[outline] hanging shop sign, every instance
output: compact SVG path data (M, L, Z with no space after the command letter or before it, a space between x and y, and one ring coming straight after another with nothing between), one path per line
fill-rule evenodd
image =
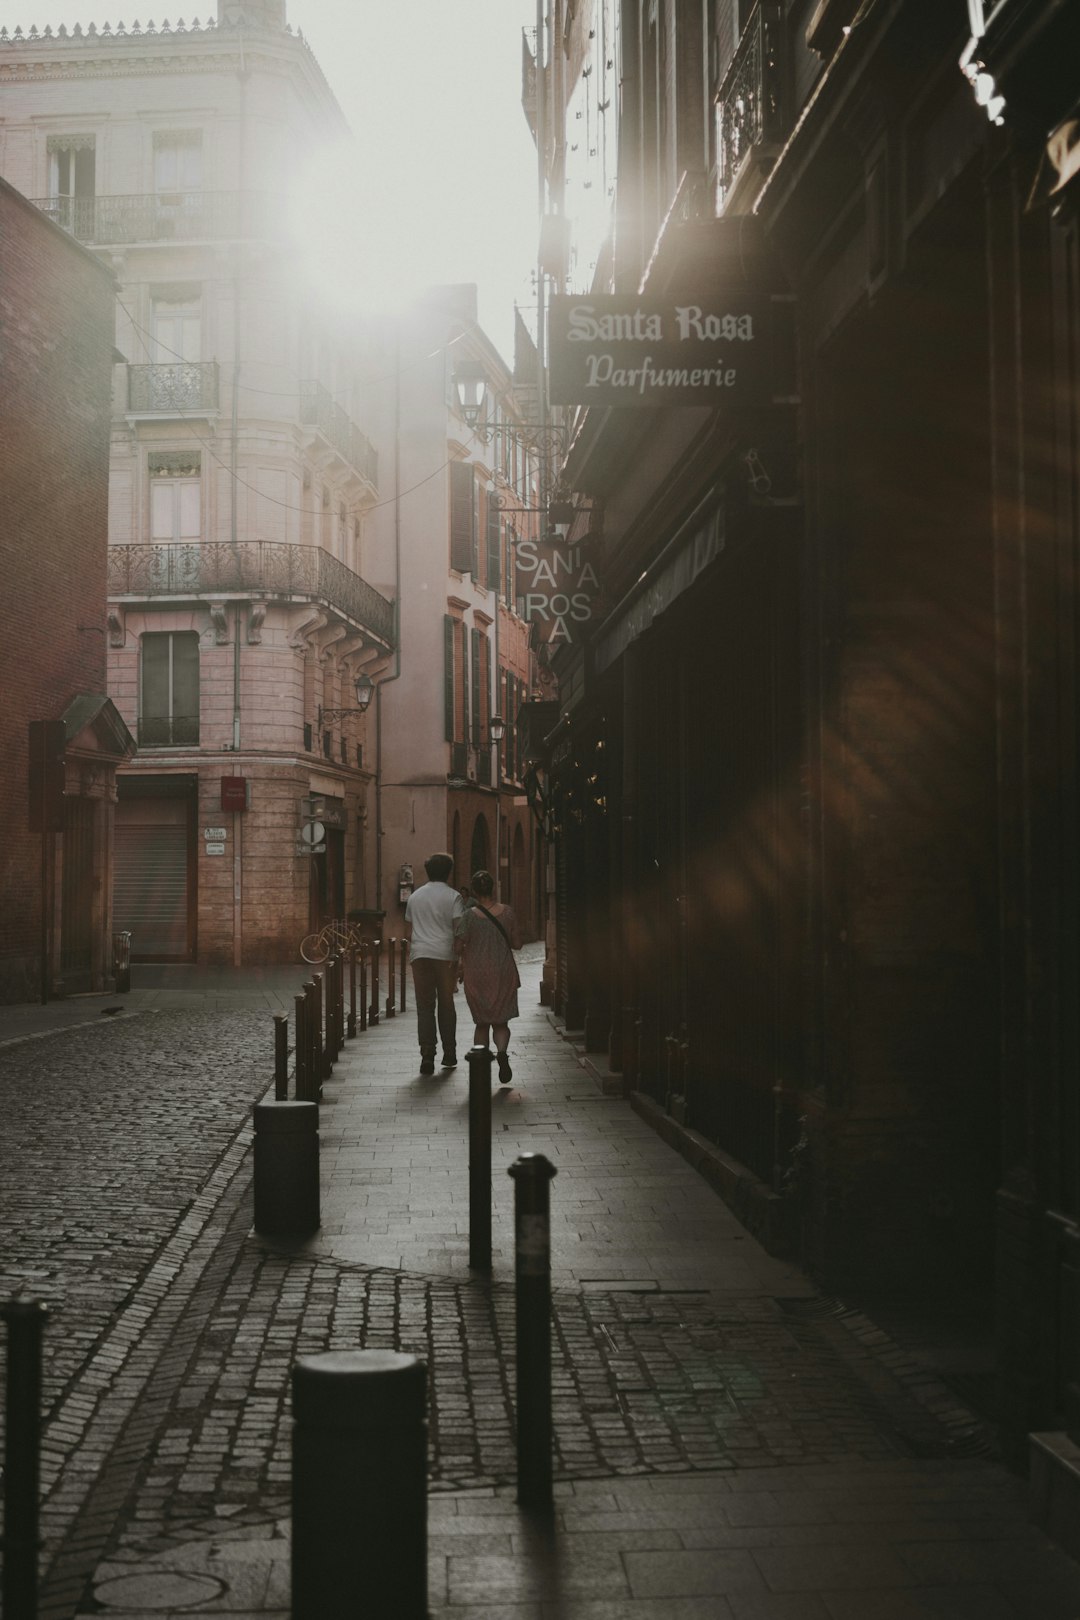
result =
M524 587L522 599L522 617L537 629L538 642L555 644L579 641L599 604L600 582L586 547L551 541L519 541L515 549L516 568Z
M553 296L549 316L550 398L553 404L649 407L673 405L742 406L764 402L768 398L771 321L769 298L728 288L694 301L679 302L620 295Z

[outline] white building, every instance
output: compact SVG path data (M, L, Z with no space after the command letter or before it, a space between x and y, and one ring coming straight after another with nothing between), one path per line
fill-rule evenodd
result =
M109 691L140 745L122 778L117 823L116 927L132 930L134 957L240 963L293 958L300 935L329 916L376 904L369 723L356 713L355 678L383 672L395 638L394 605L366 581L366 520L380 490L379 458L363 427L371 411L371 365L358 327L324 317L306 282L289 205L317 154L348 134L342 114L308 46L286 24L284 0L219 0L218 17L204 26L0 33L0 173L111 265L120 283L112 436L109 571ZM313 856L301 835L312 795L320 795L324 841Z

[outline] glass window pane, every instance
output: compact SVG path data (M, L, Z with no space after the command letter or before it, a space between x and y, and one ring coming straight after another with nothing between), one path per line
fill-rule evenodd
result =
M170 542L174 537L174 482L170 480L158 479L151 482L151 539Z
M166 633L146 633L142 638L141 716L145 719L166 717L169 713L169 648L170 636Z
M179 538L183 540L198 539L201 531L200 510L200 484L194 480L185 480L179 484Z

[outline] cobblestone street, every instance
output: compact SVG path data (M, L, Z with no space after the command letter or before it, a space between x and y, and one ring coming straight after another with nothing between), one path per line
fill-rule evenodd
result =
M321 1112L322 1226L308 1243L273 1244L252 1233L250 1107L271 1081L273 991L210 1008L195 994L137 992L125 1014L0 1049L4 1118L0 1172L5 1294L20 1284L47 1301L43 1620L98 1614L287 1613L291 1368L297 1355L329 1349L390 1346L419 1354L429 1366L430 1575L432 1612L452 1616L667 1616L759 1616L763 1620L892 1620L923 1614L1073 1620L1080 1611L1080 1571L1025 1522L1024 1484L999 1467L987 1428L861 1316L835 1310L796 1268L766 1255L701 1179L619 1099L602 1096L535 1000L536 961L525 964L524 1015L514 1029L515 1082L493 1096L494 1267L490 1282L468 1272L467 1067L419 1078L412 1011L356 1038L325 1087ZM524 1150L547 1153L559 1172L552 1186L555 1453L560 1575L514 1514L514 1310L510 1163Z

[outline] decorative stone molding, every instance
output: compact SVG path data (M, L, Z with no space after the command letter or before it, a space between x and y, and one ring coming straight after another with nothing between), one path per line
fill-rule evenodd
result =
M318 630L325 626L328 621L328 614L319 608L313 612L309 607L301 608L290 624L289 644L295 651L305 654L312 649L313 643L312 638Z
M220 645L228 643L229 635L225 602L209 602L208 608L216 644Z
M123 612L121 608L110 604L107 609L107 620L109 645L115 648L123 648L126 639Z
M267 604L264 600L252 601L249 607L247 638L248 644L253 645L262 644L262 627L266 616Z

